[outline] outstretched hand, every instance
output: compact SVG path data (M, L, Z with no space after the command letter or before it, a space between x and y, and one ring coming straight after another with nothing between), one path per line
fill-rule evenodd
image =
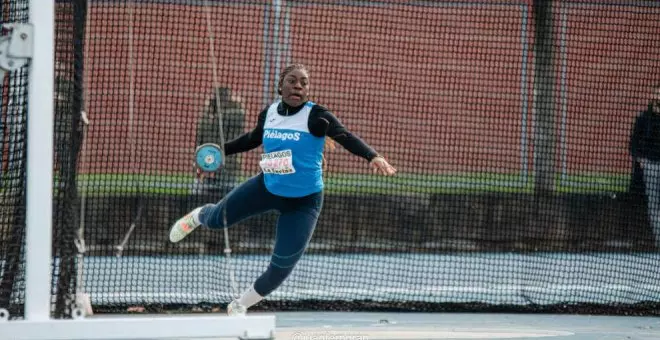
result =
M372 166L374 173L378 173L386 176L390 176L395 174L397 170L386 161L382 156L378 156L371 160L370 165Z
M208 172L204 171L195 164L193 164L193 166L195 170L197 179L201 181L204 181L205 178L214 178L216 177L216 173L214 172Z

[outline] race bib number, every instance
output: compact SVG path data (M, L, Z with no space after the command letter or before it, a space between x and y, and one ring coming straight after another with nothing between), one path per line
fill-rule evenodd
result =
M264 174L290 174L295 173L295 169L293 166L292 158L292 154L291 150L285 150L263 154L261 160L259 164Z

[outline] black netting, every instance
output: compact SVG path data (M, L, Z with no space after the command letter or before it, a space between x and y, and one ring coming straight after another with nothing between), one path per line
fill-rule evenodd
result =
M57 145L56 243L61 262L56 295L62 300L74 292L89 294L97 312L214 310L231 300L224 233L200 229L178 244L168 242L171 223L198 205L219 200L231 189L257 172L261 148L228 159L227 167L213 179L197 180L191 165L196 145L220 138L216 111L222 111L225 136L230 140L254 128L260 110L277 98L276 85L280 73L288 63L301 62L310 69L312 100L327 107L350 129L387 157L400 172L393 178L372 175L367 163L340 147L325 152L325 201L321 217L306 254L286 282L255 309L300 310L532 311L657 314L660 301L658 253L660 222L653 222L660 205L653 194L660 190L655 175L659 121L650 107L633 134L633 124L657 94L660 77L660 7L653 2L539 1L91 1L86 8L74 1L58 5L57 56L68 91L55 113L64 116ZM233 266L240 289L248 288L268 264L275 234L275 213L268 213L245 220L228 231ZM86 250L81 272L74 241L82 224ZM209 29L213 31L217 81L214 85ZM212 100L216 84L227 99L215 109ZM90 119L83 137L78 114L83 106Z
M81 250L78 236L81 224L81 202L77 188L77 166L83 135L83 124L82 120L83 104L82 90L84 61L83 56L84 34L85 30L87 1L83 0L58 1L55 10L55 45L54 142L53 233L54 248L53 293L56 298L53 305L53 315L59 318L71 316L77 285L78 264L76 260Z
M25 298L25 274L24 270L26 207L25 195L26 185L25 176L27 153L27 111L28 67L22 67L15 71L7 72L3 81L0 114L0 157L1 161L0 194L0 307L8 310L11 319L21 318L23 314L23 306ZM0 1L0 13L3 24L14 23L27 23L29 14L28 1L12 1ZM9 27L2 31L3 38L8 38L10 33Z

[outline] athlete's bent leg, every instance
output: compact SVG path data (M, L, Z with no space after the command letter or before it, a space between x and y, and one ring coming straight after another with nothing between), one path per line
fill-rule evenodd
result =
M170 242L178 242L182 240L199 226L203 226L213 229L229 227L251 216L270 210L275 209L278 198L266 190L263 180L263 174L258 174L235 188L229 193L219 202L215 204L207 204L192 211L177 221L170 231Z
M291 273L305 251L316 227L323 200L322 192L299 199L288 199L283 203L277 223L275 244L270 263L266 270L255 282L254 286L244 293L238 301L238 304L246 308L253 306L280 286Z

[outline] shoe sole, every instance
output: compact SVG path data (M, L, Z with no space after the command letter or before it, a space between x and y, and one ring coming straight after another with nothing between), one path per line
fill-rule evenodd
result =
M197 228L197 226L191 227L190 226L188 231L182 230L185 229L181 226L184 220L190 218L189 215L188 215L176 222L172 228L170 229L169 238L170 242L175 243L179 242L185 238ZM186 225L188 225L187 222Z

